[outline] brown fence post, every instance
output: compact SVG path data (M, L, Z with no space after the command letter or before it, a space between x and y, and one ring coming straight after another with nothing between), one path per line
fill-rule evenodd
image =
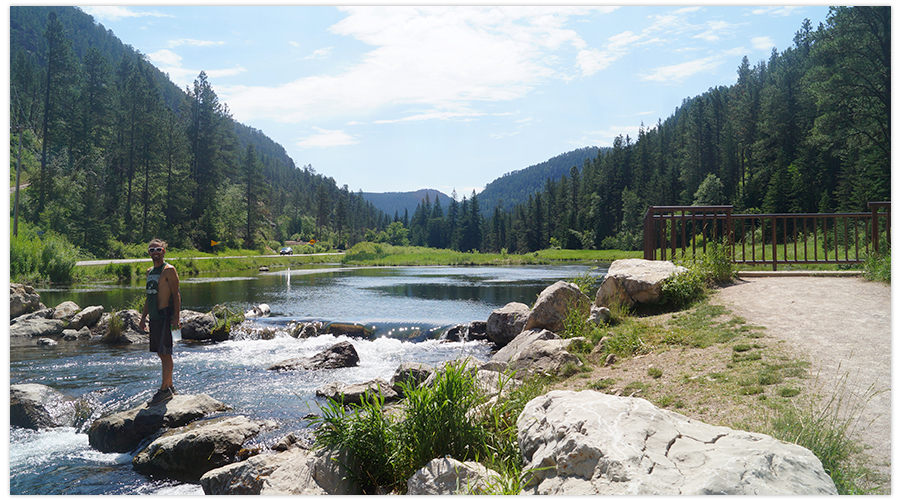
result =
M652 231L652 217L653 207L649 207L645 213L644 218L644 233L643 237L644 249L644 260L654 260L655 249L653 244Z

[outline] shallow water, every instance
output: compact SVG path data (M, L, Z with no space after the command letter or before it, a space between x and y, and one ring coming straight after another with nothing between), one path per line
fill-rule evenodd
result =
M443 342L435 338L450 325L487 319L491 311L513 300L531 305L542 289L558 280L582 276L589 268L582 266L452 268L442 267L347 269L325 266L260 275L250 274L182 279L183 308L207 312L216 303L239 311L259 303L270 304L272 316L243 325L243 333L220 343L178 343L174 353L176 387L180 395L206 393L234 408L229 414L274 420L280 427L255 438L250 444L270 445L289 432L307 432L302 415L319 412L314 390L331 381L354 383L378 378L389 379L401 362L414 361L433 364L468 355L484 360L490 356L491 346L484 342ZM126 410L150 398L159 383L159 360L143 346L109 346L93 342L60 342L56 347L38 347L32 339L12 342L10 353L10 384L42 383L75 397L86 395L96 406L93 417L81 427L35 431L13 428L10 437L10 492L16 494L202 494L199 485L149 478L131 470L132 454L101 453L89 447L85 429L92 420L110 412ZM349 340L360 354L359 366L339 370L275 372L266 368L283 359L311 356L339 340ZM142 291L139 283L125 286L94 289L40 291L44 305L52 307L67 299L82 305L103 305L108 309L121 308ZM286 333L290 322L311 319L362 323L379 332L374 341L328 336L297 340ZM261 340L253 332L266 328L277 332L272 340ZM399 340L411 334L420 341Z

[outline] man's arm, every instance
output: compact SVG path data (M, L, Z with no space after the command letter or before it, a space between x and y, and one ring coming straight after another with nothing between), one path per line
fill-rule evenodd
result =
M146 319L148 315L149 311L148 307L148 303L145 297L141 318L139 322L139 330L144 331L146 323ZM148 275L150 271L149 268L148 271Z
M170 290L173 295L174 314L172 320L172 324L176 329L181 327L180 321L181 299L179 281L176 268L172 265L169 269L169 274L168 279L170 287Z

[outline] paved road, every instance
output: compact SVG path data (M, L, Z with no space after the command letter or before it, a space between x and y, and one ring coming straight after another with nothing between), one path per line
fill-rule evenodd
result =
M819 378L810 380L820 394L835 393L844 395L849 408L866 403L856 422L859 437L876 468L890 479L891 447L891 287L887 285L858 278L812 277L755 277L740 279L735 285L725 287L712 300L726 306L751 324L766 327L766 334L785 341L799 357L811 363L810 375Z
M151 262L153 261L149 258L133 259L114 259L100 260L80 261L76 263L76 266L99 265L106 265L116 263L132 263ZM226 256L218 257L214 256L210 257L194 257L198 260L205 259L218 259L253 258L261 257L266 258L274 258L285 257L287 256L275 255L256 255L252 256ZM341 255L340 251L331 253L301 254L294 255L291 257L321 256ZM172 258L173 261L179 258Z

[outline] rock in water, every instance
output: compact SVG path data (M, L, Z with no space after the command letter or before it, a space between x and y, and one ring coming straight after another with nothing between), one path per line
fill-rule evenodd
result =
M53 427L72 426L76 416L75 398L70 397L50 387L39 384L16 384L10 386L10 425L37 430L38 429Z
M359 357L354 347L349 341L343 341L329 347L328 349L308 358L294 358L278 362L268 368L270 370L310 370L342 368L356 366L359 362Z
M213 412L227 410L226 405L204 394L199 395L177 395L163 404L149 406L145 403L130 410L106 416L94 421L87 433L90 445L100 451L109 453L114 452L124 453L132 451L146 438L154 434L164 427L179 427Z
M494 310L489 317L486 326L486 339L496 344L498 348L508 344L521 333L531 309L525 304L516 302L512 302L499 309Z
M533 470L533 477L526 486L526 491L535 494L566 495L689 495L712 494L801 495L838 494L834 484L812 452L800 446L779 441L770 436L706 424L667 410L659 409L643 399L618 397L587 390L583 391L552 391L527 403L517 422L518 440L525 462L524 470Z
M253 421L244 416L234 416L198 421L181 428L169 430L136 455L132 462L135 470L144 473L161 475L196 482L207 472L233 462L236 454L246 440L256 435L266 427L274 427L274 422L265 422Z

